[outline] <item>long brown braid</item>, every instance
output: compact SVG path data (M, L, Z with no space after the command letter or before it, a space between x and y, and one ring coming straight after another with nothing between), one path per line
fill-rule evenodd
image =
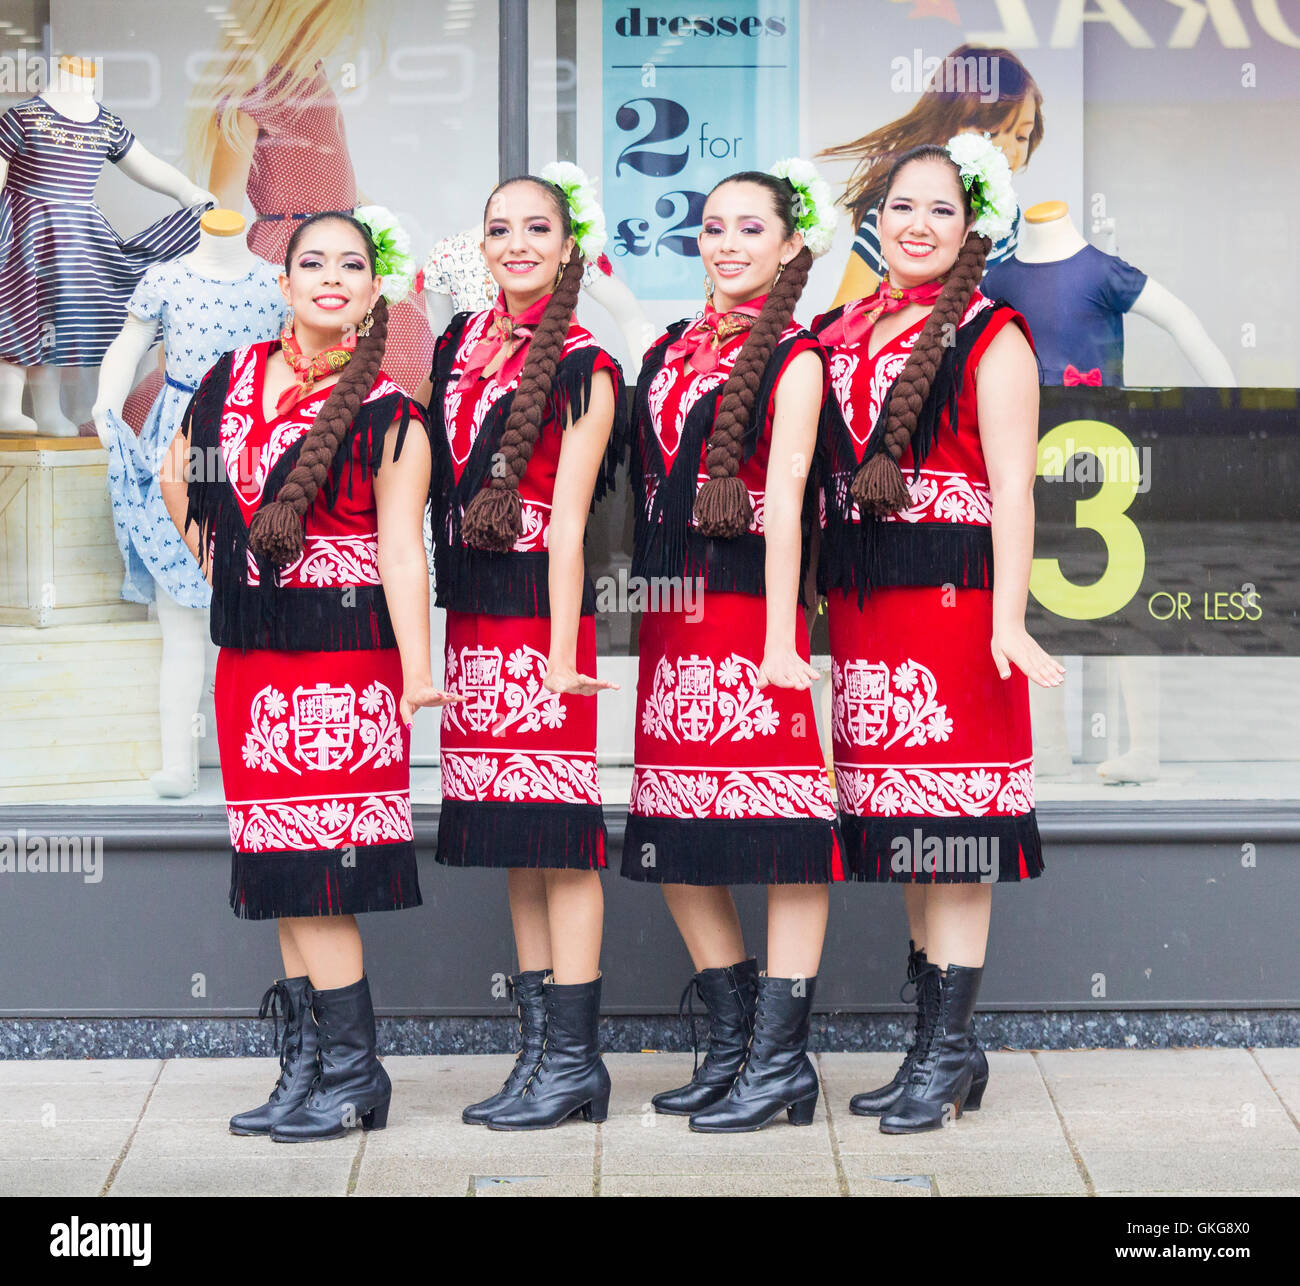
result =
M387 301L381 295L372 308L373 322L368 335L357 339L355 350L314 419L311 428L303 440L297 463L272 501L261 506L249 525L248 545L256 553L282 569L302 555L304 539L304 519L327 475L338 448L376 380L385 349L388 315ZM301 223L286 251L285 272L307 226L326 219L351 223L362 233L372 270L374 266L374 247L364 226L345 213L326 212Z
M853 478L849 491L862 511L882 516L904 510L912 500L898 462L908 446L946 348L956 342L955 336L972 294L982 279L991 240L971 229L967 234L952 269L890 393L884 433ZM902 166L915 160L941 159L958 171L944 148L927 145L902 155L894 166L882 202L882 207ZM959 182L968 218L971 211L969 194Z
M764 372L782 333L789 324L813 263L811 252L804 246L782 270L769 292L758 318L747 334L722 391L719 405L709 437L706 464L709 478L698 490L694 504L695 523L703 536L730 539L746 532L754 515L747 488L738 475L745 434L751 420ZM794 190L789 182L761 172L743 172L723 180L712 191L730 182L751 182L769 189L788 237L796 227L792 207Z
M465 510L461 525L462 540L471 547L496 552L509 552L522 534L522 511L517 489L541 434L556 371L577 302L585 263L576 246L528 343L528 350L494 460L490 482L471 499ZM572 235L572 223L565 192L557 185L533 175L524 175L502 181L490 195L484 209L485 224L492 200L503 188L526 181L542 189L555 207L564 241Z

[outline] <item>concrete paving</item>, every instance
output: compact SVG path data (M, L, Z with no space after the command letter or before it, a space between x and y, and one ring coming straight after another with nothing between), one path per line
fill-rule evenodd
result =
M981 1109L932 1134L890 1137L846 1109L851 1093L889 1079L898 1057L890 1054L817 1055L823 1090L812 1127L792 1127L783 1117L755 1135L693 1135L684 1119L655 1115L650 1095L690 1077L691 1057L679 1054L607 1054L614 1087L609 1120L599 1127L574 1119L556 1130L510 1135L460 1123L460 1108L495 1089L512 1062L508 1056L388 1057L395 1092L387 1130L295 1147L228 1133L227 1117L264 1099L277 1073L272 1059L196 1059L0 1062L0 1195L343 1195L538 1196L769 1195L911 1197L975 1195L1300 1195L1300 1049L990 1052L991 1079Z

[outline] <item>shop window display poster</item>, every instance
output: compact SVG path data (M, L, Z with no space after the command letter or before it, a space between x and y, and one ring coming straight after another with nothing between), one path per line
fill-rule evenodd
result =
M707 16L684 8L633 5L607 0L603 7L603 195L610 235L609 250L619 273L643 300L693 299L702 296L703 284L697 241L705 198L717 181L739 170L766 169L775 161L797 152L799 135L799 5L739 0L724 7L709 6Z

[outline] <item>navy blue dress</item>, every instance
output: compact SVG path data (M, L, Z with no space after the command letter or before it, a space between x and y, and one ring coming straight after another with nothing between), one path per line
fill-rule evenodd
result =
M1123 316L1132 306L1145 285L1148 276L1122 259L1087 245L1068 258L1050 263L1026 263L1012 257L990 267L980 289L985 295L1004 300L1027 318L1042 367L1042 383L1049 385L1065 384L1067 368L1074 368L1069 382L1111 385L1123 384Z

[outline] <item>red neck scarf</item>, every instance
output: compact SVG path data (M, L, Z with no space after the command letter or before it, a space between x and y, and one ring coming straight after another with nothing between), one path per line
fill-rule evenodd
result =
M726 313L720 312L707 302L704 316L692 324L666 351L665 362L670 362L685 356L687 365L698 373L708 373L716 367L721 349L729 340L748 331L759 316L767 297L763 295L747 302Z
M886 277L872 295L853 302L846 306L839 318L820 332L819 337L825 345L834 347L856 345L867 336L880 316L898 311L910 304L932 305L940 293L947 278L946 274L932 281L910 288L895 288Z
M505 295L502 291L492 311L492 317L485 335L472 350L465 369L456 385L456 391L463 393L472 387L480 377L486 379L497 375L501 384L508 385L521 371L526 359L528 342L540 321L551 298L549 293L516 317L506 312Z
M282 354L296 375L297 383L291 383L277 399L277 414L284 415L298 402L312 393L316 381L342 370L352 358L356 345L356 335L354 331L347 332L339 344L322 350L310 358L305 355L290 323L283 328L280 337Z

